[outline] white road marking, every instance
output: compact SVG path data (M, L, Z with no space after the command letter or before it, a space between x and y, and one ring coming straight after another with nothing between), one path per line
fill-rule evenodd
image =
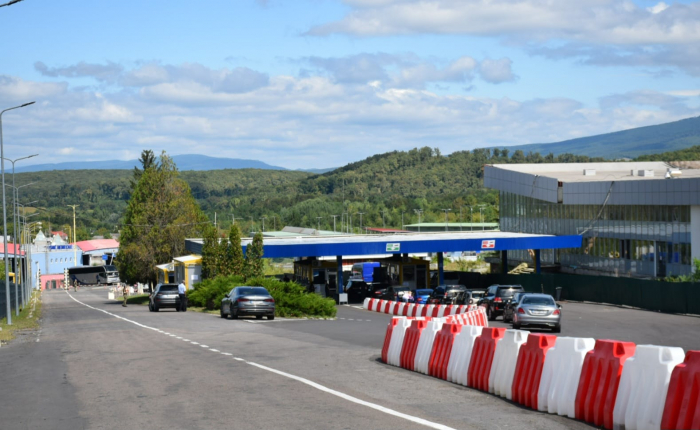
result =
M200 344L200 347L206 348L210 348L206 345Z
M221 352L219 350L213 349L209 349L210 351L215 352Z
M227 353L223 352L220 354L228 356L232 356L232 355L231 353Z
M237 357L233 357L235 360L244 362L252 366L292 379L319 390L338 397L353 403L367 407L389 415L395 416L430 428L441 430L456 430L447 426L393 410L380 405L365 401L338 391L329 388L301 377L284 372ZM96 310L146 329L153 330L160 333L165 333L163 331L114 314L102 309L97 308L84 303L74 298L70 293L66 291L70 298L76 302L91 309ZM199 343L191 341L190 344L199 345Z

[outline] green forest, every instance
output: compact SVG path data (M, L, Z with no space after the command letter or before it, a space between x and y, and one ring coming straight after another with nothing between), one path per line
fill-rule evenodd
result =
M266 230L279 229L286 225L333 230L333 215L337 215L335 229L346 228L349 217L356 232L360 232L360 212L363 226L398 228L403 224L417 223L419 219L424 222L444 222L446 208L450 222L480 222L482 213L485 222L498 221L498 192L483 188L483 168L485 164L509 163L587 162L605 160L567 154L557 156L502 149L478 149L442 155L439 149L426 147L405 151L397 151L376 155L323 174L293 171L247 169L179 172L180 177L188 183L194 197L207 217L223 232L228 230L234 218L245 236L261 229L264 221ZM132 170L73 170L69 171L51 171L17 174L16 185L33 184L20 189L20 204L36 201L25 213L39 212L31 221L41 221L45 230L69 229L73 221L73 211L66 205L79 205L76 211L77 239L84 240L96 235L107 235L121 230L125 208L130 197ZM640 157L639 160L700 160L700 145L676 152ZM477 205L485 205L481 213Z

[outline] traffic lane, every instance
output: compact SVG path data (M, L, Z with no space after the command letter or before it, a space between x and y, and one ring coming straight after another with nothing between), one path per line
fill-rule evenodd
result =
M64 321L55 331L55 341L62 343L63 361L67 363L66 381L75 387L80 406L80 416L88 420L88 428L219 428L224 427L247 428L346 428L351 421L352 427L371 428L395 428L397 418L344 400L295 381L256 367L221 353L227 351L231 354L243 353L240 339L229 340L227 335L222 336L219 348L189 342L142 327L75 303L64 293L46 294L44 311L61 313ZM206 327L212 319L206 314L194 314L187 322L203 322ZM400 426L411 429L426 428L403 419ZM187 315L172 313L163 315L169 319ZM77 337L73 326L82 326ZM77 298L89 302L89 295ZM127 319L129 314L113 312ZM251 334L243 332L240 336L244 338ZM183 325L183 319L179 318L179 325ZM100 302L91 304L98 308ZM55 384L61 381L46 381Z
M187 339L206 344L208 348L230 352L240 357L290 374L299 376L363 400L455 428L481 429L514 427L525 425L529 428L555 429L586 428L591 427L561 417L538 413L504 401L496 397L427 376L382 364L379 360L379 351L376 346L365 347L321 336L287 329L308 324L334 326L342 332L342 326L335 321L304 321L284 323L270 322L252 324L241 320L227 320L200 313L153 313L140 306L130 306L126 308L116 307L113 312L144 324L149 320L156 327L173 326L172 333L188 332ZM377 423L366 426L350 418L344 422L351 428L394 428L398 425L404 428L404 420L394 420L389 426ZM334 411L319 404L316 413L336 415ZM387 325L379 323L379 327L382 339ZM304 397L304 389L294 396ZM347 312L366 312L354 309ZM377 314L383 318L391 317Z
M658 312L626 308L610 305L583 303L562 302L562 323L560 336L581 337L590 337L596 339L610 339L633 342L637 344L649 344L667 346L680 347L687 351L700 349L700 338L697 334L700 330L700 317L693 316L666 314ZM511 328L513 324L504 324L501 316L495 321L490 321L489 326ZM524 327L522 329L534 332L550 332L549 330Z

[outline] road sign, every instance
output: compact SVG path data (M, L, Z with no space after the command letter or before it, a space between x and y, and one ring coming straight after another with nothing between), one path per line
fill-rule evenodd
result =
M494 240L483 240L482 243L481 248L484 249L494 249L496 241Z
M386 252L400 252L400 243L387 243L386 246Z

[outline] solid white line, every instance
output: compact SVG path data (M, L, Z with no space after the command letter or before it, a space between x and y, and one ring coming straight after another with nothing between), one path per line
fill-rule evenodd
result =
M238 357L233 357L235 360L244 362L250 365L297 381L319 390L360 405L419 424L431 428L441 430L456 430L452 428L444 425L406 414L369 402L357 398L329 388L301 377L290 374L262 365L252 362L250 362ZM130 320L101 309L88 305L76 299L66 291L70 298L82 305L144 328L164 333L162 330L144 325L135 321ZM192 341L191 344L207 347L196 342ZM227 352L222 354L229 355Z

